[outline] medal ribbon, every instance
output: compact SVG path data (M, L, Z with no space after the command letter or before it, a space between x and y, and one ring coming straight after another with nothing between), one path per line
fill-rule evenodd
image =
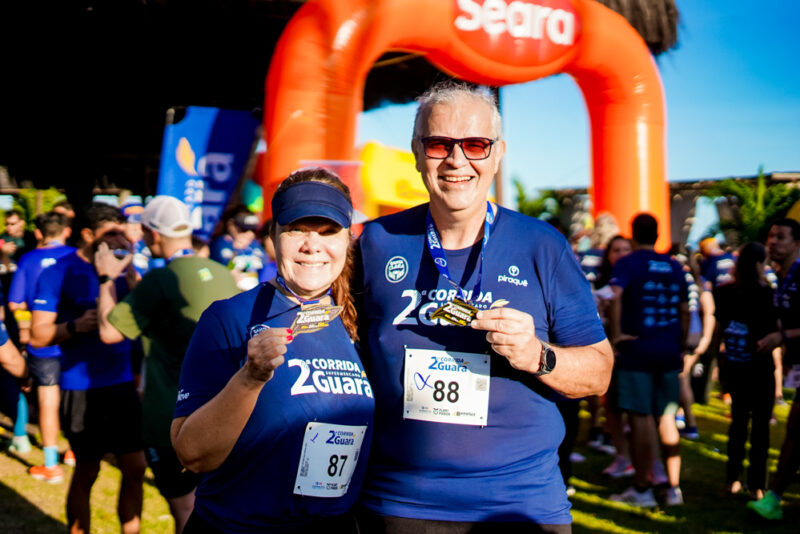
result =
M774 294L774 306L779 307L785 293L788 288L791 281L797 269L800 264L800 258L798 258L792 265L784 278L778 280L778 287Z
M289 288L284 279L281 275L276 276L276 281L280 286L280 287L290 294L300 302L302 307L319 303L324 296L331 296L331 291L330 287L325 294L321 297L314 299L306 299L297 295L294 291Z
M426 216L426 242L430 253L433 258L437 269L442 276L456 288L458 295L464 302L468 302L465 291L451 278L446 258L445 252L441 245L441 240L429 209ZM482 271L484 260L484 252L490 236L491 226L494 221L494 215L491 208L491 204L487 200L486 207L486 214L484 224L484 232L481 244L480 261L478 279L472 293L477 298L480 294L482 278Z
M182 249L176 252L167 258L166 258L165 262L168 263L177 258L182 257L194 255L195 251L191 248L185 248L187 249Z

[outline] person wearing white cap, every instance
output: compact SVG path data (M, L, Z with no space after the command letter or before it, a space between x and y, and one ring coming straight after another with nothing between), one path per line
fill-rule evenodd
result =
M179 199L169 196L155 196L140 213L144 240L154 256L165 259L166 266L148 271L130 294L118 303L111 284L102 285L98 303L100 338L107 343L143 337L145 352L145 372L143 406L143 435L147 460L154 474L156 485L169 504L177 533L181 532L193 508L194 491L201 477L183 469L170 443L169 431L177 395L179 374L184 354L200 315L214 301L232 296L238 292L233 278L224 266L208 259L196 257L192 248L191 236L193 229L187 206ZM130 255L119 259L106 247L101 246L94 259L99 274L114 278L124 271L131 261Z
M349 288L352 263L349 252L352 206L348 190L336 175L322 168L298 170L280 184L271 202L274 223L269 230L275 243L278 274L275 279L227 300L214 303L202 316L185 356L172 431L173 445L187 469L205 473L196 493L195 509L183 534L200 533L322 532L355 533L357 525L349 510L358 498L371 440L374 405L373 394L354 344L356 337L355 310Z

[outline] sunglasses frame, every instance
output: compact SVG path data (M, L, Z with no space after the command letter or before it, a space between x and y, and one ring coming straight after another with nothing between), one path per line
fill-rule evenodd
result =
M427 158L441 160L446 159L451 156L456 145L458 145L467 160L474 161L479 161L487 159L491 156L492 145L498 140L496 139L481 137L453 138L445 136L427 136L420 139L424 152ZM488 148L486 156L478 158L469 157L464 150L463 143L472 140L480 140L488 143ZM446 140L452 143L452 147L444 157L436 157L429 155L426 145L426 142L433 139L440 140Z

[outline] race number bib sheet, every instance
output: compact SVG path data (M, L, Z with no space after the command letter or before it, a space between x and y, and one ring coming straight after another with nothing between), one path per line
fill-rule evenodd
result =
M406 348L404 383L405 394L404 405L404 418L441 423L484 426L488 423L490 376L490 356L486 354L477 354L452 351Z
M294 494L317 497L341 497L346 493L358 460L362 443L367 426L355 426L339 425L315 422L309 422L306 427L294 489Z

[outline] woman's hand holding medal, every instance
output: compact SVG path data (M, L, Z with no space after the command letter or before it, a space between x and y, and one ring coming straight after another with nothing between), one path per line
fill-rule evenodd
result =
M292 329L277 328L275 329L267 329L250 339L247 346L247 360L244 369L248 377L255 381L266 382L272 378L276 369L285 362L283 356L287 351L287 345L293 340Z
M486 338L495 352L505 357L515 369L531 373L538 371L540 364L541 342L536 338L533 317L522 311L506 307L501 307L479 311L470 326L474 329L487 331Z

